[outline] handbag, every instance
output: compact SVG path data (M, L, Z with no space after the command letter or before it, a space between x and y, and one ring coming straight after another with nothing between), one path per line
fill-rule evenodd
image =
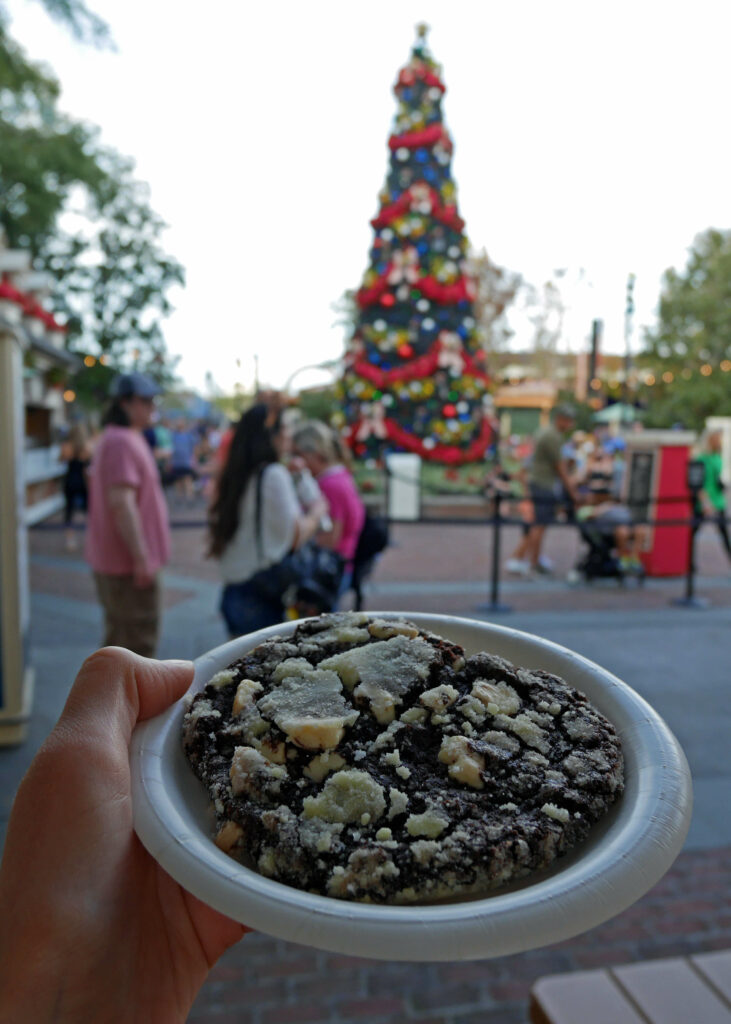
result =
M369 562L389 545L389 526L388 521L385 517L379 516L366 512L364 522L358 540L354 557L354 565L361 565Z
M289 605L305 603L322 611L332 610L336 602L345 564L344 559L335 551L321 547L311 540L287 553L280 561L260 570L251 577L249 582L264 600ZM261 483L262 469L259 473L257 481L256 516L256 535L260 558L262 557L261 533Z

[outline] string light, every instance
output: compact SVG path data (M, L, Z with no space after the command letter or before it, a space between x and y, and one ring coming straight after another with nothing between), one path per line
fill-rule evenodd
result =
M648 386L653 386L655 383L655 379L654 375L650 374L645 378L645 384Z
M88 367L93 367L96 363L96 358L91 355L87 355L84 359L84 365Z
M712 372L712 366L709 364L704 364L700 369L701 374L705 376L709 376Z
M68 403L73 402L76 398L76 394L72 389L68 389L63 392L63 400Z
M668 384L673 382L674 378L674 374L670 371L665 371L662 376L662 381Z
M601 387L601 381L595 377L590 381L590 387L594 390L599 390Z
M723 372L727 372L731 371L731 360L726 359L720 362L720 368Z

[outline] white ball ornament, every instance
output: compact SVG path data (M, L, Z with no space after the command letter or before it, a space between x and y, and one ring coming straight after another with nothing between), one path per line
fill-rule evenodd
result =
M448 252L449 256L455 259L461 255L461 251L459 247L454 245L449 247Z
M387 322L381 319L379 319L374 322L373 326L376 331L385 331L387 328Z
M428 317L423 320L422 325L425 330L431 330L434 328L435 324L434 320Z
M389 228L387 228L382 231L381 236L382 240L387 242L392 240L394 236L393 231Z
M416 309L420 312L427 312L430 308L430 304L428 300L421 298L416 303Z
M431 450L435 447L436 441L432 438L426 438L423 442L424 449Z
M405 147L399 147L396 151L396 156L397 160L403 162L408 160L409 156L409 149Z

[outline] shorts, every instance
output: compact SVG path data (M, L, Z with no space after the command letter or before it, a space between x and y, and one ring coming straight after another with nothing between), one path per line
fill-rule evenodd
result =
M534 521L536 525L549 525L556 521L556 510L559 503L559 500L554 489L530 482L530 493L534 508Z
M94 577L98 596L104 610L105 622L104 646L120 646L148 658L154 658L157 645L160 619L161 593L159 578L155 577L151 586L143 588L135 587L132 575L117 575L95 572Z

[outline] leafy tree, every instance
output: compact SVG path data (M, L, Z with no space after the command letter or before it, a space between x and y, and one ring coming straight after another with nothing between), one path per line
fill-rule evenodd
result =
M97 401L107 392L109 374L116 368L133 365L152 373L163 383L170 382L173 364L166 351L160 320L172 309L167 294L170 286L185 281L182 266L163 251L158 241L165 225L149 206L146 186L134 179L132 162L100 144L98 130L67 117L57 107L60 87L50 71L29 61L8 33L0 5L0 225L9 245L30 250L35 269L47 270L55 281L54 309L66 313L68 328L67 345L71 350L103 358L103 363L84 368L75 384L79 398ZM79 38L108 41L108 29L77 0L42 0L51 13L64 19Z
M696 237L684 270L679 272L672 267L665 272L657 326L645 334L643 351L639 361L652 371L653 382L641 388L640 396L648 406L647 425L668 426L679 422L692 429L701 429L709 415L731 415L731 231L709 229Z

